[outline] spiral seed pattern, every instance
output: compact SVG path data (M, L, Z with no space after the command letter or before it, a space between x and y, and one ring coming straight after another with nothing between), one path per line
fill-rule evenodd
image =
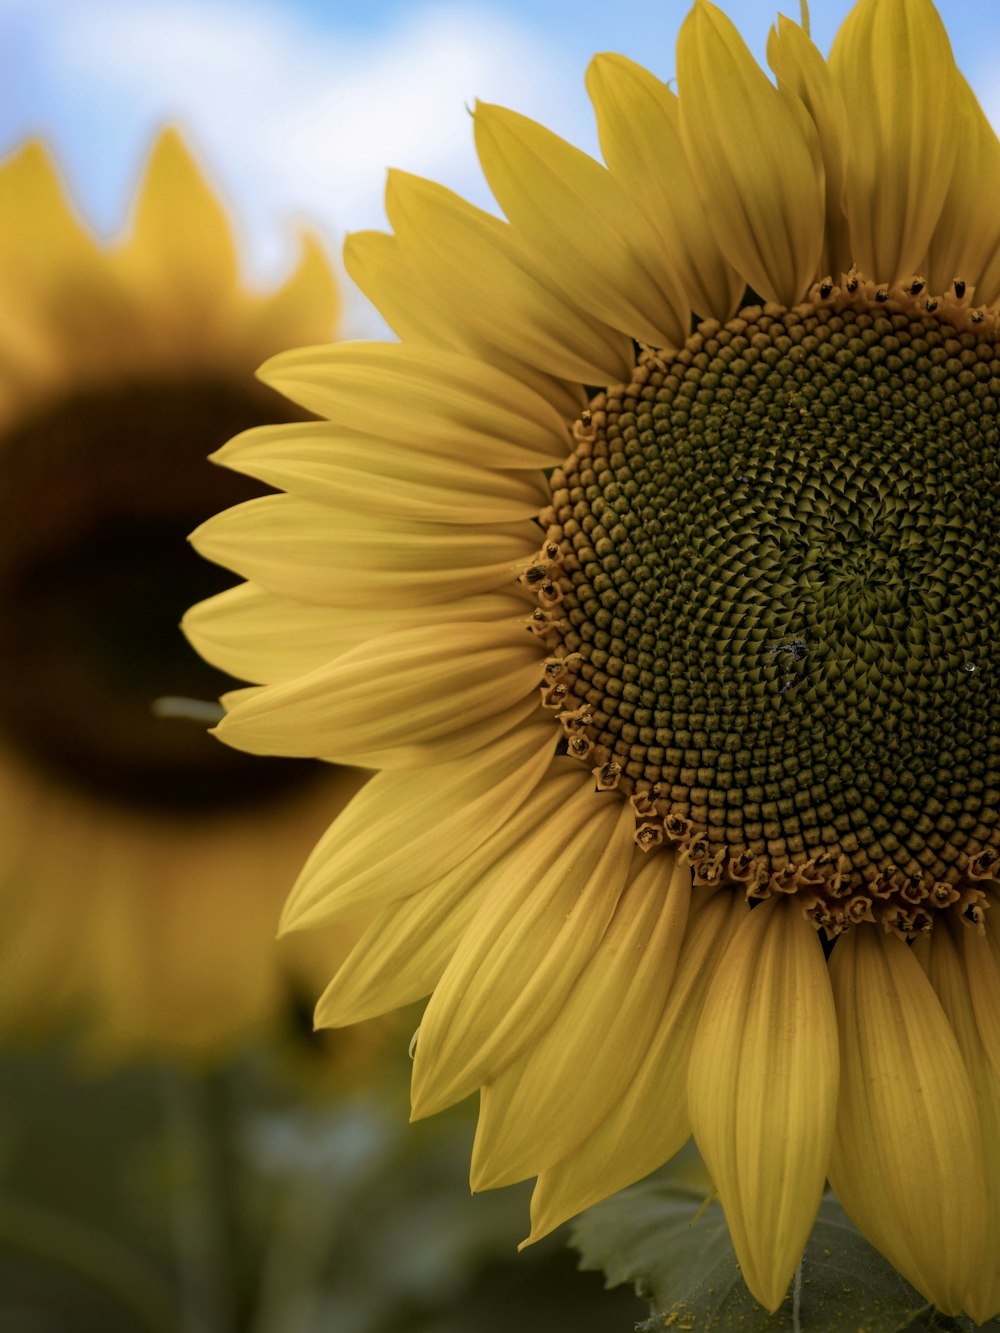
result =
M1000 842L1000 684L995 645L1000 606L1000 356L995 329L951 309L843 292L824 302L828 288L804 307L749 307L728 324L706 323L676 354L643 356L631 384L596 397L576 428L577 448L551 479L552 501L536 590L554 645L543 697L564 724L569 752L594 766L599 785L617 787L637 805L641 845L683 841L703 876L744 878L751 892L798 891L816 922L833 934L853 920L882 919L904 933L928 926L937 907L972 909Z

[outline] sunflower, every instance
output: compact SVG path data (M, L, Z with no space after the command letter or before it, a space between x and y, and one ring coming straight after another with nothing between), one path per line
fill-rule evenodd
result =
M348 1024L431 994L414 1046L413 1113L420 1118L481 1090L471 1181L477 1190L536 1176L530 1240L657 1167L694 1135L717 1187L749 1290L771 1311L783 1300L828 1181L859 1228L939 1309L985 1318L1000 1308L1000 675L997 670L1000 347L1000 147L955 61L930 0L858 0L825 60L802 25L781 17L767 44L772 83L719 8L698 0L678 35L677 92L623 56L596 56L587 73L605 166L510 109L476 106L477 154L505 221L422 179L391 172L386 205L393 233L350 237L346 265L402 340L286 352L263 367L264 381L328 420L248 431L223 448L218 461L285 489L212 518L193 537L199 551L248 580L188 614L194 645L252 685L228 696L219 735L247 752L326 757L379 770L317 845L285 907L289 931L379 910L317 1005L320 1025Z
M37 1030L42 1022L87 1014L96 1021L92 1036L110 1048L141 1042L197 1049L233 1037L277 1015L288 1002L290 958L274 956L275 895L356 781L307 764L269 773L214 742L188 719L154 717L151 704L160 695L216 696L225 678L193 659L176 624L189 599L220 587L182 540L186 528L218 507L260 491L237 478L235 491L205 456L236 429L273 418L282 401L253 381L254 365L280 347L332 334L337 308L336 284L316 239L304 235L297 269L281 289L262 297L242 289L226 215L177 133L168 130L153 148L125 239L102 248L76 217L44 146L30 142L0 165L0 464L4 533L0 562L0 799L4 810L0 876L6 926L0 968L4 1028Z

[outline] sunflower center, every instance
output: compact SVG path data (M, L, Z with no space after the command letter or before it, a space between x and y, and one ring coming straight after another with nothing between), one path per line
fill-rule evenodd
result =
M597 397L576 427L577 449L553 476L542 603L558 644L545 697L564 723L569 752L595 766L599 785L620 787L637 805L640 843L683 842L702 876L745 879L751 892L799 891L817 923L833 933L852 920L883 919L904 932L927 927L937 906L970 909L1000 844L1000 682L994 645L1000 616L1000 363L995 330L952 305L949 320L910 302L854 303L845 298L796 308L752 307L724 326L707 322L676 354L643 357L630 385Z
M219 744L196 723L155 717L152 702L163 694L212 700L232 683L192 654L176 626L189 603L221 590L232 578L198 558L188 547L185 534L212 512L260 493L261 487L207 463L206 455L234 433L274 416L276 401L256 384L180 381L125 384L68 395L23 421L0 440L4 538L0 551L0 735L37 769L78 790L145 808L214 812L257 795L268 797L301 780L303 765L277 761L262 773L260 763Z

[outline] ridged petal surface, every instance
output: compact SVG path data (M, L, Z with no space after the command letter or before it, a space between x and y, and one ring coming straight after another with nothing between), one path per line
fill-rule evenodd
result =
M956 278L974 288L972 298L975 305L996 306L1000 299L1000 220L997 209L986 205L984 201L1000 199L1000 141L964 78L955 73L955 94L958 129L953 145L954 169L930 246L925 269L931 291L947 291Z
M245 502L208 519L189 538L199 554L280 595L347 609L377 606L403 608L417 604L432 605L510 585L538 549L538 530L528 523L476 527L384 521L378 517L277 493Z
M533 517L544 505L548 496L541 473L502 471L397 444L389 444L345 427L318 421L256 427L237 436L211 457L214 462L252 476L295 496L392 519L469 525L514 522Z
M238 691L224 698L228 713L215 730L227 743L253 753L316 757L363 767L422 768L469 753L510 730L538 706L534 691L542 677L542 658L524 628L491 624L436 626L399 631L369 641L306 676L272 686Z
M844 195L854 261L867 278L877 282L905 281L919 272L940 216L955 163L959 124L959 88L948 36L931 0L858 0L838 33L830 52L829 67L842 92L848 116L849 168L845 176Z
M982 1042L996 1074L1000 1079L1000 894L994 890L988 894L988 905L983 931L969 930L962 935L962 942L970 983L971 998Z
M837 940L830 961L841 1048L841 1088L829 1177L838 1198L861 1231L917 1289L948 1315L960 1312L972 1281L986 1222L980 1125L970 1080L953 1032L934 990L910 949L900 939L873 926L855 927Z
M638 850L633 853L632 878L617 905L606 932L569 995L560 1014L544 1034L482 1089L479 1119L472 1164L472 1189L493 1188L535 1175L557 1163L578 1147L614 1108L643 1057L666 1000L685 929L691 892L691 869L671 854L648 858Z
M824 1185L836 1114L839 1064L835 1013L827 968L819 936L794 898L772 897L751 911L726 951L705 1002L694 1043L689 1070L688 1099L694 1136L720 1196L744 1278L753 1295L772 1313L780 1306L814 1223Z
M579 787L578 767L569 761L558 761L551 772L487 840L451 870L413 895L384 909L367 930L317 1003L316 1026L338 1026L363 1020L428 995L437 984L485 901L503 891L512 862L522 844L531 840L545 820L552 804L568 799Z
M548 373L593 384L613 383L628 376L633 359L631 340L559 293L542 263L517 241L511 226L476 208L440 185L399 171L390 172L386 195L387 213L404 253L448 306L459 325Z
M541 1036L561 1012L567 996L605 932L625 883L633 848L634 814L627 804L594 792L590 776L575 796L553 811L553 816L511 859L503 888L483 904L428 1004L417 1041L412 1090L413 1117L428 1116L472 1093Z
M706 0L697 0L679 33L677 52L681 131L691 172L699 186L708 219L722 253L763 298L791 306L800 300L815 276L823 241L824 184L817 174L815 131L805 124L786 95L772 85L753 59L730 19Z
M683 345L689 326L689 307L685 293L654 231L605 167L532 120L502 107L478 103L475 114L476 149L490 188L513 227L560 288L600 320L638 340L658 347Z
M678 97L649 71L620 54L595 55L587 71L587 88L596 113L601 152L613 176L654 228L694 311L700 316L726 320L736 313L746 282L723 257L714 240L685 155L680 134Z
M668 999L633 1079L622 1091L617 1105L577 1150L538 1177L531 1204L532 1233L523 1244L534 1243L570 1217L655 1170L679 1150L691 1134L686 1089L689 1058L704 999L725 950L748 910L744 896L721 891L702 902L696 894Z
M780 89L798 100L816 128L825 177L825 224L823 245L818 264L818 276L831 275L836 282L851 267L852 255L847 217L844 210L843 195L849 148L846 110L842 93L820 52L800 26L779 14L776 27L771 29L767 47L768 61L777 78Z
M545 719L522 726L481 750L416 774L387 771L375 775L347 806L311 853L288 899L281 923L283 930L300 929L323 922L343 919L414 893L454 868L493 836L531 794L551 762L556 739L555 729Z
M308 603L272 593L252 583L242 583L191 607L180 625L193 646L207 661L235 677L258 684L273 684L309 673L369 639L396 630L434 624L527 618L531 608L515 595L499 592L461 598L443 605L387 609L347 610Z
M929 978L955 1036L971 1081L982 1132L983 1156L978 1165L984 1179L987 1208L987 1223L981 1237L981 1251L978 1262L973 1264L970 1286L963 1299L963 1306L977 1323L984 1323L1000 1310L1000 1078L990 1063L976 1022L962 945L962 937L970 932L970 927L958 921L939 922L931 934L917 941L913 951Z
M291 350L270 359L258 373L265 383L304 407L333 421L349 423L351 432L371 434L374 441L400 444L438 456L496 469L530 469L550 467L564 460L571 446L564 421L546 400L510 375L459 353L399 344L361 342Z
M530 364L524 357L501 349L492 330L479 334L460 325L438 291L427 281L417 265L404 251L397 237L383 232L368 231L349 234L344 245L344 265L350 277L379 310L390 326L406 343L409 350L418 347L463 354L526 385L558 412L563 421L571 422L578 416L584 401L582 385L549 374Z

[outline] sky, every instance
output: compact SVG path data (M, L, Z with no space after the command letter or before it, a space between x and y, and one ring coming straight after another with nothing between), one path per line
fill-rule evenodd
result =
M335 252L347 230L386 226L381 198L388 165L433 177L485 207L490 202L474 156L468 107L478 98L518 108L596 156L596 134L582 79L591 54L604 50L622 51L666 79L673 74L676 33L689 6L687 0L476 0L120 0L0 0L3 98L0 102L0 155L31 135L43 135L53 147L78 206L94 230L110 238L123 227L137 173L157 128L168 123L180 125L230 205L251 277L273 281L290 258L294 222L306 219L320 229ZM1000 0L938 0L958 61L995 125L1000 125ZM761 62L768 30L779 8L798 20L800 0L723 2ZM811 0L812 36L826 52L850 0ZM365 310L355 301L352 317L364 326Z

